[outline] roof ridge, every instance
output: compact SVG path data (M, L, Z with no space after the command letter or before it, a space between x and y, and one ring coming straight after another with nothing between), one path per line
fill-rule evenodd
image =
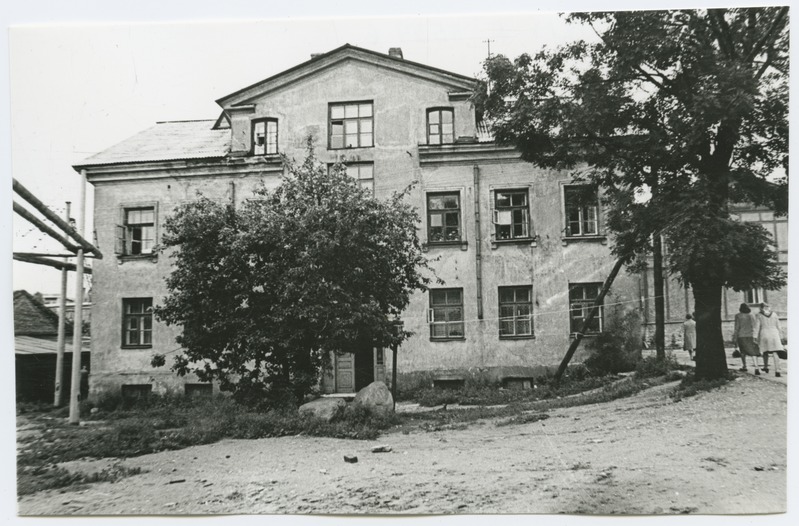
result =
M201 122L216 122L217 119L183 119L179 120L174 120L156 121L156 124L175 123Z

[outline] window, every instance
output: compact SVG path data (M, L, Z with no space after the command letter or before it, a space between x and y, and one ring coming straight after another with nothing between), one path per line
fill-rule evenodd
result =
M493 221L495 225L495 240L508 240L529 238L529 219L528 196L527 190L500 191L495 191L495 199L493 215Z
M123 400L130 401L140 400L149 397L152 391L152 384L123 384L121 387L121 393Z
M748 304L757 304L761 303L765 301L765 296L763 288L755 288L753 289L749 289L744 291L744 301Z
M602 283L571 283L569 286L570 318L570 333L578 333L582 328L584 322L593 307L594 302L602 287ZM601 304L599 311L587 328L586 333L598 333L602 331L603 321L603 307Z
M274 155L278 153L278 123L277 119L259 119L252 122L252 151L253 155Z
M358 181L359 185L362 189L367 190L373 194L374 192L374 163L368 162L370 163L347 163L344 167L347 173ZM331 170L333 165L328 165L328 169Z
M123 347L152 347L152 298L129 298L123 300Z
M565 228L566 237L593 236L599 235L598 206L598 200L596 191L593 186L580 184L578 185L566 185L564 188L564 199L566 223Z
M452 144L454 141L453 109L449 108L434 108L427 111L427 140L429 145Z
M373 147L373 102L357 102L329 104L329 149L337 149L363 147Z
M463 308L463 293L461 288L456 289L430 289L430 305L429 318L431 335L431 339L462 339L464 335Z
M148 255L153 253L153 249L155 245L155 207L139 207L137 208L125 208L123 225L118 227L116 253L122 255Z
M461 241L460 215L460 196L458 192L444 193L428 194L427 199L428 243L453 243Z
M212 397L213 391L212 384L208 383L184 383L185 394L187 398L208 398Z
M518 287L499 287L499 314L500 318L499 333L500 337L527 337L532 336L532 286L520 286Z

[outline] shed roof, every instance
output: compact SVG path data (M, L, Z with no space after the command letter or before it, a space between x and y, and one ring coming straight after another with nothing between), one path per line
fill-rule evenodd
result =
M25 290L18 290L13 293L14 305L14 330L15 336L55 336L58 332L58 315L55 313L42 302ZM72 330L72 326L71 322L67 322L66 329L66 334L71 334Z
M230 129L213 129L216 120L192 120L190 121L171 121L161 122L105 150L90 157L74 166L75 169L93 166L139 162L215 158L224 157L230 150Z
M57 354L57 341L49 339L30 336L15 336L15 354L20 355ZM90 345L90 340L85 337L82 339L81 352L89 351ZM73 350L72 342L68 340L65 344L65 353L71 353Z

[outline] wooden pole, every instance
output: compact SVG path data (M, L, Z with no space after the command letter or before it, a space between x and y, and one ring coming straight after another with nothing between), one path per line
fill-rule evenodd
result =
M617 275L624 263L624 259L618 259L604 283L603 287L594 302L593 307L584 321L580 331L576 334L574 339L571 343L554 377L555 382L559 382L582 339L590 324L598 312L606 294L610 288Z
M65 328L66 306L67 282L67 269L62 266L61 273L61 283L59 303L58 337L57 342L57 350L54 397L54 407L60 407L62 402L63 363L65 347ZM67 200L65 218L69 222L71 203ZM63 263L67 263L65 258Z
M98 259L102 259L102 254L95 246L90 243L82 236L83 232L82 228L76 229L53 212L21 184L15 179L13 179L13 190L47 218L64 231L69 236L73 239L87 252L94 253ZM82 170L82 175L85 185L85 170Z
M76 270L76 265L71 263L49 259L47 257L24 254L25 253L13 253L13 259L18 261L48 266L61 270L74 271ZM84 267L83 272L87 274L92 274L91 267Z
M75 283L75 306L73 322L73 345L72 370L70 392L70 400L69 423L75 425L79 424L80 418L78 400L80 385L80 377L82 350L82 327L83 281L84 251L82 245L77 252ZM78 213L77 231L79 236L85 229L86 181L85 169L80 172L80 201Z
M392 379L391 390L393 402L393 411L396 411L396 397L397 375L397 355L398 347L396 344L392 346L393 355L392 360Z
M15 202L13 202L13 211L34 225L41 231L59 242L70 251L77 252L78 247L72 243L65 237L49 226L21 205Z

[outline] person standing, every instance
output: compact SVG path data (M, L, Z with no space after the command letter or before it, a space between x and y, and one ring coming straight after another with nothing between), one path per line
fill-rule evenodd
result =
M775 376L780 378L780 363L777 351L784 351L781 339L781 332L779 318L771 309L768 303L760 303L760 311L757 316L759 327L757 339L760 351L763 355L763 372L769 373L768 362L768 353L773 355L774 361Z
M691 314L686 314L686 320L683 324L683 344L684 350L688 351L690 359L695 361L694 352L696 348L696 324Z
M748 371L747 366L746 357L751 355L754 368L754 375L760 375L760 371L758 367L757 357L761 355L759 348L755 340L759 328L757 318L746 303L741 303L739 310L735 317L734 322L733 342L737 350L739 351L743 366L740 371Z

